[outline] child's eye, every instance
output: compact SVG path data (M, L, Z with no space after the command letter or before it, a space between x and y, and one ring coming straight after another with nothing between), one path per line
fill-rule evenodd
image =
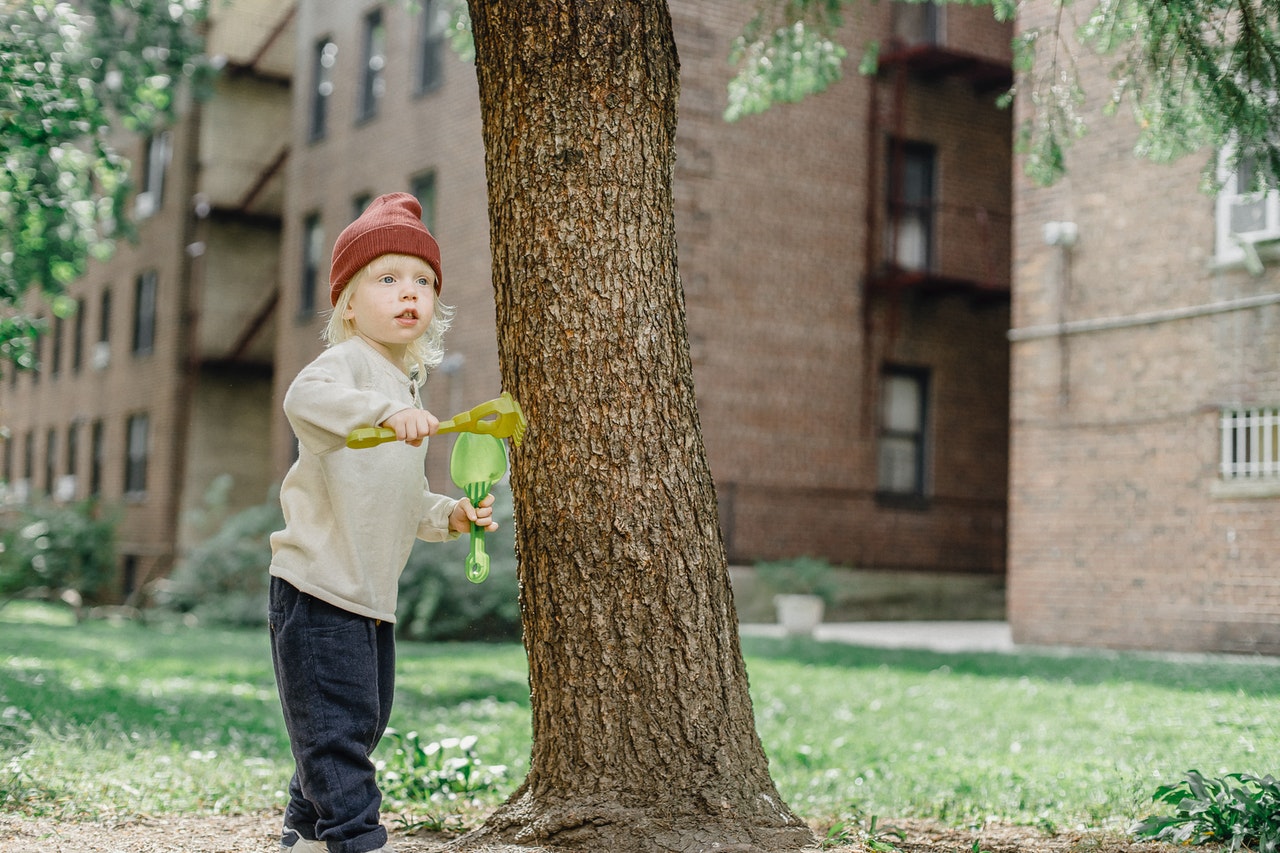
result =
M417 280L417 284L422 287L431 287L431 281L425 277L422 277Z
M381 277L379 281L384 284L395 284L395 276L388 274Z

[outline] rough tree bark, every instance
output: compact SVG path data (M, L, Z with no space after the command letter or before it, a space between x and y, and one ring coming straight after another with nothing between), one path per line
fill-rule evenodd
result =
M667 6L663 0L470 0L484 133L502 382L521 401L531 425L522 446L511 453L525 641L530 667L533 745L529 777L464 847L494 842L616 851L787 850L813 844L813 835L777 795L754 724L713 487L700 432L676 255L672 191L679 67Z

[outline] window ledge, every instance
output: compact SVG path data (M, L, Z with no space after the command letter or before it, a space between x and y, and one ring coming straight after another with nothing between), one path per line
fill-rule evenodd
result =
M1280 478L1267 478L1265 479L1244 479L1227 481L1219 479L1213 481L1210 490L1210 496L1215 499L1222 500L1244 500L1264 498L1280 497Z
M1233 251L1220 251L1210 259L1209 270L1216 272L1246 270L1257 273L1255 264L1273 261L1280 261L1280 235L1268 239L1255 241L1250 244L1253 252L1253 257L1242 247Z

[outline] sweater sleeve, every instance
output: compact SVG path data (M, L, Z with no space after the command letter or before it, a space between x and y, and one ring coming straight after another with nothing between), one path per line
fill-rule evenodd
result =
M303 369L291 384L284 399L284 411L299 441L312 453L322 454L344 447L347 435L354 429L377 425L396 412L406 408L407 403L394 399L375 389L359 387L348 364L337 358L319 358Z
M424 478L424 512L416 533L417 538L430 542L448 541L458 538L461 534L451 530L449 524L450 516L459 500L431 492Z

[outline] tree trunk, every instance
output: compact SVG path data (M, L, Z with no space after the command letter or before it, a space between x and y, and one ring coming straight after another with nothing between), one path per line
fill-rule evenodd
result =
M814 843L812 833L779 798L756 733L712 484L696 410L682 292L677 272L672 190L679 68L668 9L662 0L470 0L486 155L502 385L519 399L531 423L522 446L511 454L525 641L530 666L533 742L530 773L519 789L463 846L492 842L616 851L785 850Z

